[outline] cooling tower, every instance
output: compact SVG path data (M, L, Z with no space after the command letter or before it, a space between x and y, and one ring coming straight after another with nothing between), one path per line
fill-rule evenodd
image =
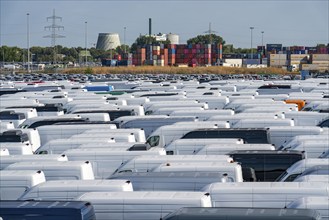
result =
M171 44L179 44L179 35L175 34L170 34L172 33L168 34L167 35L167 39L170 40Z
M110 49L114 49L121 45L120 43L119 34L117 33L99 33L99 34L97 42L96 49L102 50L106 50L105 51Z

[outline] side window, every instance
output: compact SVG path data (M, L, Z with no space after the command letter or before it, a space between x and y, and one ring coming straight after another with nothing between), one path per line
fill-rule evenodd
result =
M131 170L123 170L121 171L117 172L119 173L131 173L133 171Z
M328 119L324 121L318 126L323 127L329 127L329 119Z
M159 145L160 137L161 136L154 136L150 137L147 141L148 144L152 147Z
M286 182L291 182L296 179L296 177L300 175L301 174L293 174L289 176L285 181Z
M48 154L48 151L44 150L45 151L40 151L36 154Z

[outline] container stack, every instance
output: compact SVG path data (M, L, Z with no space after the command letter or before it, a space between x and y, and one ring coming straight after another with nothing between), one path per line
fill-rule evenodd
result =
M317 53L320 54L328 54L329 52L329 48L324 46L317 46Z
M266 45L267 53L272 54L278 54L281 50L282 52L282 44L268 44Z
M305 47L305 49L307 52L307 54L317 54L318 52L317 51L317 47Z
M304 54L291 54L290 57L290 65L296 65L307 64L309 60L309 56Z
M211 44L206 44L205 47L205 61L204 65L211 65L211 55L212 53L211 48ZM202 62L201 64L203 65Z
M308 65L302 65L302 70L310 70L325 71L329 71L329 54L314 54L311 56L311 60L312 64Z
M181 44L176 46L177 49L176 54L176 58L175 63L178 64L186 64L188 63L188 59L187 57L188 53L188 49L186 49L186 45L185 44Z
M307 52L304 46L291 46L293 47L289 47L289 49L292 55L293 54L307 54Z
M167 46L168 48L167 47L168 51L168 65L171 66L175 65L176 61L176 45L172 44L170 44Z
M137 52L136 54L133 54L133 58L132 61L133 65L140 66L145 64L146 58L146 49L144 48L139 48L138 47Z
M127 66L129 66L133 65L133 54L129 53L127 55Z
M269 59L269 66L274 67L283 67L288 65L287 58L287 54L270 54Z

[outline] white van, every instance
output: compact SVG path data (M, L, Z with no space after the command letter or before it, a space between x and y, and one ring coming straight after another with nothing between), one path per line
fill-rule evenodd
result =
M65 115L55 116L40 116L27 119L18 127L23 128L35 128L40 126L40 125L44 126L45 125L50 125L59 122L74 120L78 120L76 121L83 120L83 119L80 115L76 114L75 115L71 114L63 114Z
M297 199L288 204L287 203L287 208L298 209L312 209L318 211L321 215L323 220L328 220L329 218L329 197L324 195L325 196L308 196L300 198Z
M287 141L279 148L280 150L285 149L289 149L292 147L294 147L301 143L305 141L329 141L329 133L326 131L325 131L319 135L298 135L292 138L288 141Z
M260 208L265 208L269 207L274 208L283 208L296 199L305 196L329 196L329 187L327 183L315 182L286 182L282 183L272 182L243 182L235 183L228 182L224 183L212 183L200 190L209 192L212 200L213 207L237 207Z
M180 117L187 116L193 116L197 117L199 121L204 121L209 119L210 117L218 115L223 115L227 116L230 115L234 115L234 111L229 109L217 109L199 110L192 110L186 109L188 110L175 110L169 114L171 115L169 116L182 116Z
M5 168L5 170L42 170L47 180L74 180L78 179L85 180L94 180L94 175L93 170L90 162L88 161L82 162L84 161L39 161L37 162L18 162L10 165Z
M138 142L146 142L145 134L144 130L139 128L123 129L104 129L100 128L98 129L94 129L88 130L82 133L85 134L106 134L110 135L115 134L125 134L130 133L134 135L135 137L135 141Z
M116 129L116 125L112 124L64 124L62 125L47 125L38 127L37 129L39 133L42 145L46 144L48 141L56 139L63 139L68 138L74 135L80 134L90 129L102 129L100 128Z
M101 138L81 139L73 139L69 138L71 139L58 139L52 140L47 143L36 150L35 154L60 154L69 149L73 149L77 148L81 145L94 143L95 144L102 144L106 145L111 143L115 143L115 142L114 138Z
M73 140L77 140L86 139L88 140L100 138L112 138L116 141L114 142L136 142L135 135L132 133L126 132L128 133L88 133L84 134L84 133L76 135L74 135L69 139Z
M196 106L193 107L167 107L159 108L151 112L147 112L147 114L156 115L171 115L172 112L177 111L194 111L206 110L202 107Z
M87 118L91 121L95 121L106 122L110 121L110 117L109 114L105 113L79 113L79 115L83 118Z
M1 175L0 182L0 200L17 200L25 191L34 186L44 182L46 181L44 173L42 171L30 170L0 170L0 177Z
M235 100L231 100L230 98L230 102L223 108L226 109L234 109L232 110L239 108L240 105L247 104L254 104L256 106L260 104L275 104L276 102L271 99L255 99L255 97L253 96L249 96L250 98L246 99L248 98L242 99L242 97L241 96L237 96ZM234 98L233 96L232 99Z
M214 172L219 173L223 175L223 177L222 181L241 182L243 182L243 177L241 165L237 163L217 162L212 162L206 163L208 162L201 163L195 162L197 163L191 162L173 162L169 163L162 163L157 167L150 171L153 172Z
M137 192L94 192L88 193L76 198L76 200L83 201L88 201L92 203L94 208L97 220L120 219L137 219L150 220L161 219L168 214L182 207L211 207L211 200L209 195L204 192L159 192Z
M166 149L167 155L190 155L194 154L204 147L208 145L216 144L221 145L231 144L236 145L234 144L240 145L244 143L242 139L233 138L231 139L224 139L226 138L221 139L213 138L215 139L210 138L212 139L181 139L175 140L168 145L165 149Z
M269 119L271 118L265 119L260 119L256 118L258 119L241 119L235 123L233 123L231 127L234 128L262 128L272 126L294 126L294 120L292 119Z
M121 165L115 172L116 173L129 172L148 172L152 170L158 166L163 163L180 162L195 162L199 163L206 162L225 162L229 163L234 162L232 158L226 155L162 155L158 156L148 155L140 155L142 156L137 156L129 160Z
M165 155L166 153L164 149L160 148L155 151L128 151L108 149L104 148L92 149L83 148L85 149L77 148L79 149L73 149L65 151L64 154L68 156L69 161L76 161L87 160L91 162L96 179L109 177L118 167L127 161L139 155L155 155L153 156L161 155Z
M62 154L62 155L55 154L51 155L38 155L32 154L34 155L14 155L4 156L0 156L0 170L2 170L6 168L8 166L15 163L20 162L26 162L45 161L68 161L68 160L67 156Z
M24 193L18 200L58 200L62 201L67 200L73 200L77 197L82 195L88 192L99 192L126 191L133 192L133 186L131 182L127 180L54 180L48 181L37 185L31 188Z
M196 101L207 103L209 111L210 110L221 109L225 108L223 107L229 103L229 98L225 96L220 96L200 95L192 96L187 94L188 97L183 100L198 100ZM208 91L205 93L212 93L215 91ZM181 98L180 100L182 100Z
M207 121L229 121L231 127L235 124L241 120L248 119L253 119L257 118L259 120L269 120L278 119L279 117L277 113L239 113L234 115L226 116L218 115L210 117Z
M148 114L152 114L157 110L163 108L168 108L185 107L183 108L197 107L201 108L208 109L208 107L207 103L201 102L201 103L197 101L193 100L185 100L187 101L182 100L176 101L171 101L153 102L153 101L144 104L145 113Z
M292 181L298 176L303 173L306 169L319 165L328 165L329 163L329 158L316 158L313 158L309 159L304 159L299 161L295 163L291 166L275 180L278 182L287 182Z
M298 109L297 105L292 108L293 107L287 106L274 106L268 105L270 106L263 106L265 107L258 106L252 107L254 108L249 108L244 110L243 113L276 113L282 111L288 112L289 111L298 111Z
M289 126L291 127L285 126L270 126L269 129L270 138L271 144L275 144L276 149L280 148L285 142L289 141L294 137L300 135L319 135L327 131L326 130L326 129L314 126Z
M201 189L208 184L215 182L234 182L234 176L230 175L231 173L224 172L226 173L210 171L209 172L203 171L174 171L172 172L133 172L118 173L113 175L108 178L111 179L128 179L133 183L135 191L202 191Z
M142 128L145 132L145 136L147 137L154 131L158 128L165 125L171 125L177 122L184 121L197 121L196 117L192 116L177 116L157 115L150 115L146 116L124 116L119 118L113 121L119 123L119 127L124 129L129 128Z
M202 148L198 151L195 152L195 154L200 155L223 155L227 154L232 151L239 150L275 150L275 148L273 145L269 144L230 144L224 143L226 144L215 144L207 145Z
M206 122L208 123L200 122L193 122L189 124L186 124L176 123L172 125L168 125L160 127L151 134L147 140L147 143L152 147L165 147L175 140L179 139L185 135L187 133L193 130L200 128L217 128L219 125L215 122ZM225 127L227 126L225 122Z
M292 150L305 151L307 156L307 158L319 158L319 156L320 156L329 149L329 139L325 140L317 140L305 141L301 142L297 145L293 147L285 148L282 149L284 150Z
M324 113L315 112L299 111L292 111L288 112L282 112L281 118L294 119L295 121L295 125L298 126L316 126L326 118L328 117L328 114Z

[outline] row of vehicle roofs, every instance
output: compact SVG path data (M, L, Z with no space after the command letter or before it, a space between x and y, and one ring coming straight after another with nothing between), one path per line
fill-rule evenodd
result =
M47 219L58 218L65 219L223 219L329 219L329 81L325 79L289 80L277 80L214 79L200 80L200 77L182 76L172 78L162 75L158 77L145 75L133 80L121 76L98 82L61 80L57 81L0 81L0 218L35 219L35 215Z

